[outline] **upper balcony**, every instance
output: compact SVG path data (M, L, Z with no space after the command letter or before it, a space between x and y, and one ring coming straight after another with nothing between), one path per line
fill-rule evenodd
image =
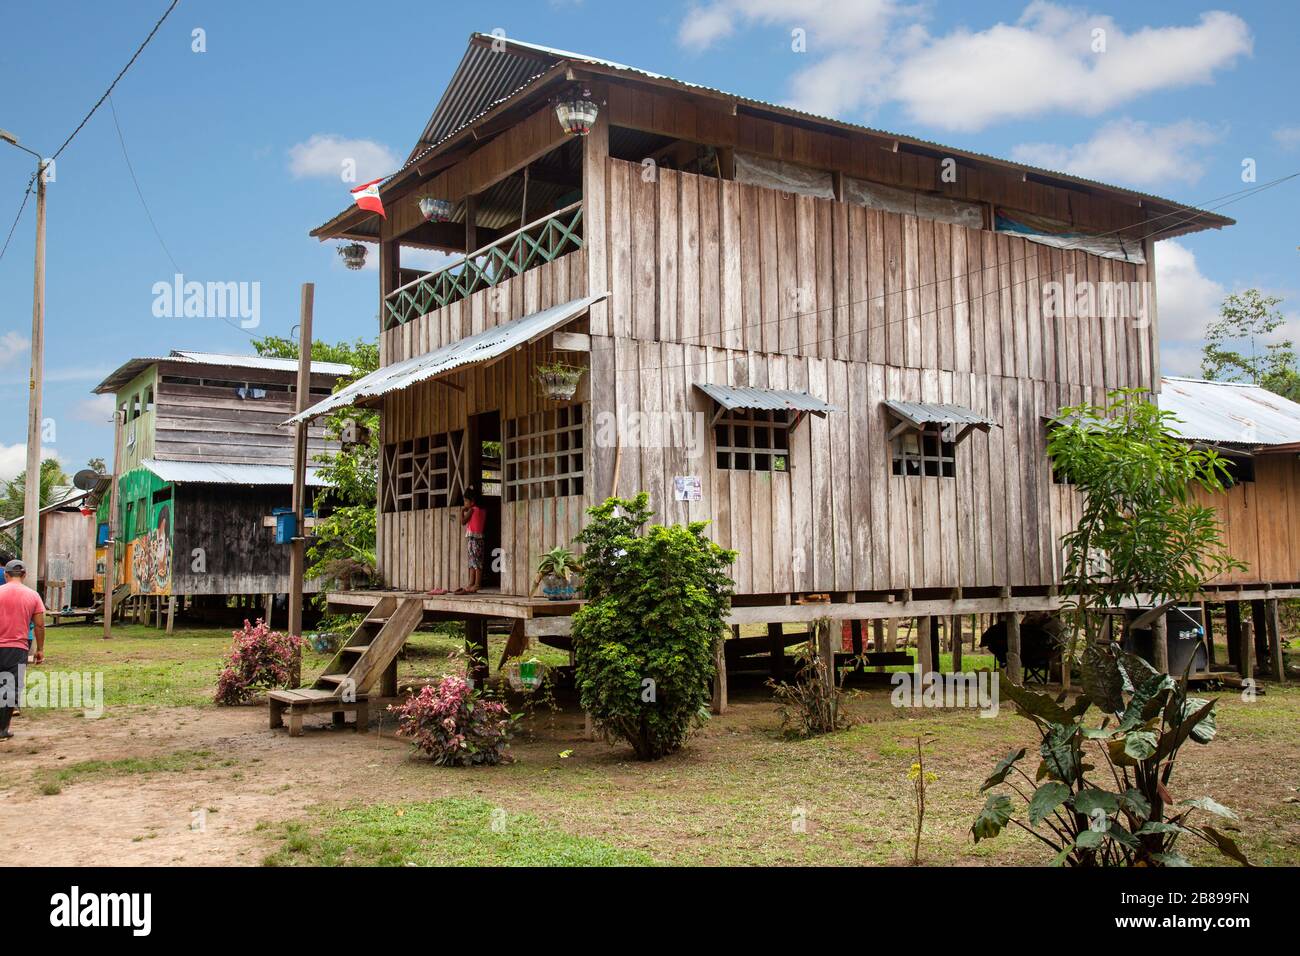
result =
M490 288L541 264L552 261L583 246L582 217L582 202L578 201L534 221L438 269L417 277L394 290L385 297L384 330L394 328L437 309L466 298L483 289Z

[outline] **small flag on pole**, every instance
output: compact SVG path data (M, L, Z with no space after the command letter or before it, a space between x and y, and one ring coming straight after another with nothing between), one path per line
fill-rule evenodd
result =
M361 209L376 213L385 218L386 216L380 196L378 183L382 182L382 178L356 187L351 190L356 205Z

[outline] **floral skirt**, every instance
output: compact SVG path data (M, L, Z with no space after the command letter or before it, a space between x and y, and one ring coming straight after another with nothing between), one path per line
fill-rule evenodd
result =
M481 534L472 534L467 534L468 554L468 567L472 570L482 569L483 565L484 545L484 536Z

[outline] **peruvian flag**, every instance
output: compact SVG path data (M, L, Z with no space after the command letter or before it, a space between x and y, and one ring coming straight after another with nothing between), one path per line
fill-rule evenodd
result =
M367 183L356 187L351 190L356 205L361 209L376 213L385 218L386 216L380 196L378 184L382 181L382 177Z

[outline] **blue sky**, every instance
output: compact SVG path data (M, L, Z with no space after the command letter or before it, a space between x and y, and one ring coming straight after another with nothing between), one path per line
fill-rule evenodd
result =
M336 170L339 154L358 157L362 174L380 175L408 152L463 51L469 32L502 29L516 38L596 55L770 101L786 102L890 130L1073 172L1199 205L1242 189L1242 161L1254 159L1258 184L1300 170L1300 116L1294 106L1299 13L1280 3L892 3L885 0L708 0L643 4L566 0L492 4L182 1L112 97L129 156L167 252L154 232L131 180L107 103L61 156L48 195L46 416L54 421L53 452L70 471L112 450L106 409L89 390L121 361L178 347L248 352L250 333L216 319L154 318L152 286L180 269L188 280L261 283L260 333L287 334L297 319L299 283L315 281L317 336L334 339L376 335L376 273L344 271L333 249L306 234L349 202ZM166 1L0 0L6 42L0 45L0 124L37 151L51 152L72 131L166 6ZM1296 276L1300 179L1222 208L1238 226L1159 244L1159 301L1165 370L1194 373L1200 333L1226 291L1255 285L1285 298L1288 316L1300 316ZM21 469L31 303L34 218L30 204L0 265L0 398L11 413L0 419L0 480ZM13 218L34 161L0 143L0 243ZM193 30L204 30L206 52L193 52ZM803 53L792 49L796 29L807 39Z

